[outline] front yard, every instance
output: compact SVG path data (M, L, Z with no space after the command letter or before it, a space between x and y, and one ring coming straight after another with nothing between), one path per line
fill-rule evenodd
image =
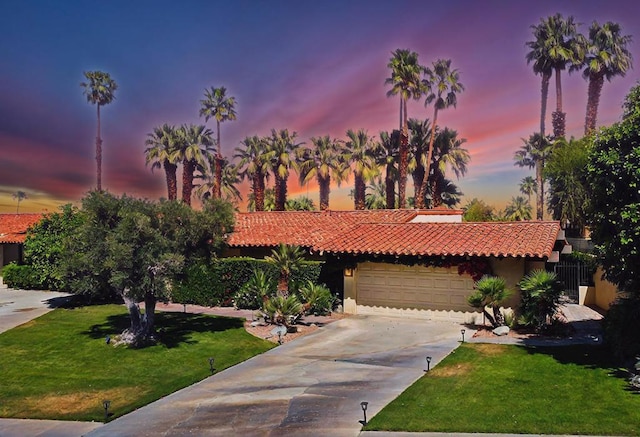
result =
M114 347L105 340L107 335L113 337L129 325L128 314L123 306L106 305L55 310L22 326L0 334L0 417L104 421L103 400L111 400L110 412L114 417L122 415L202 379L210 375L209 357L213 357L216 371L222 370L270 349L273 344L250 335L243 329L243 320L205 315L177 313L156 313L161 344L137 350L124 347Z
M640 394L629 390L625 373L612 366L607 350L601 347L581 346L530 349L516 346L465 343L371 419L365 430L412 431L462 433L580 434L603 435L640 435Z

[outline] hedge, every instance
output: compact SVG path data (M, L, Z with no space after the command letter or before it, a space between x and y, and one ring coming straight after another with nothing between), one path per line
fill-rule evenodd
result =
M185 303L206 306L232 306L232 299L235 294L250 278L255 270L263 270L267 276L277 281L279 274L278 269L264 260L244 257L226 258L214 260L211 264L201 263L188 267L185 276L174 283L172 294L172 301L176 303ZM291 284L301 284L307 281L318 283L323 264L321 261L305 261L300 271L293 273L290 280Z
M39 290L45 288L39 279L35 271L31 266L25 265L19 265L13 262L6 265L2 270L3 281L8 287L16 289L32 289Z

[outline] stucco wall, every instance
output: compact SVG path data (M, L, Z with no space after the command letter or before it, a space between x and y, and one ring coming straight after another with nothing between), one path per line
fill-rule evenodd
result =
M595 296L594 303L599 307L605 310L609 309L610 305L619 295L617 287L613 284L603 279L602 278L603 271L599 267L594 275L595 292Z
M492 269L493 275L504 278L509 289L513 290L513 293L509 299L504 303L504 307L517 308L520 304L520 292L517 285L525 274L525 260L522 258L504 258L500 259L496 258L490 258L490 264Z

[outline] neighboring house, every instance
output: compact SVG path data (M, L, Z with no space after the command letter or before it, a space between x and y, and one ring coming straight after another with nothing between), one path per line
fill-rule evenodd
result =
M23 246L28 228L41 220L43 216L42 214L0 214L0 269L11 262L18 262L22 261L22 254Z
M230 256L264 256L280 243L303 246L312 257L324 259L332 270L342 276L344 312L355 314L401 315L471 322L482 316L467 304L467 296L472 293L475 281L485 273L504 277L510 287L515 289L521 278L531 270L545 267L545 263L557 261L566 244L559 222L542 221L462 223L462 211L438 209L434 210L382 210L303 212L258 212L237 214L235 228L228 241ZM517 292L506 305L514 306L519 303Z

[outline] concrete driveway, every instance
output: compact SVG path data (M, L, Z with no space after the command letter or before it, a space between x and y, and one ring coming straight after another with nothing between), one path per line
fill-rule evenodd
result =
M68 293L44 291L26 290L18 290L6 288L0 288L0 333L1 333L27 322L42 315L63 304L70 295Z
M426 367L426 356L432 356L432 367L458 346L461 326L457 323L378 317L349 317L330 324L305 337L283 345L113 421L91 432L86 436L177 436L188 435L211 436L246 435L257 436L355 436L359 434L363 415L360 405L361 400L369 402L367 414L369 419L423 374Z

